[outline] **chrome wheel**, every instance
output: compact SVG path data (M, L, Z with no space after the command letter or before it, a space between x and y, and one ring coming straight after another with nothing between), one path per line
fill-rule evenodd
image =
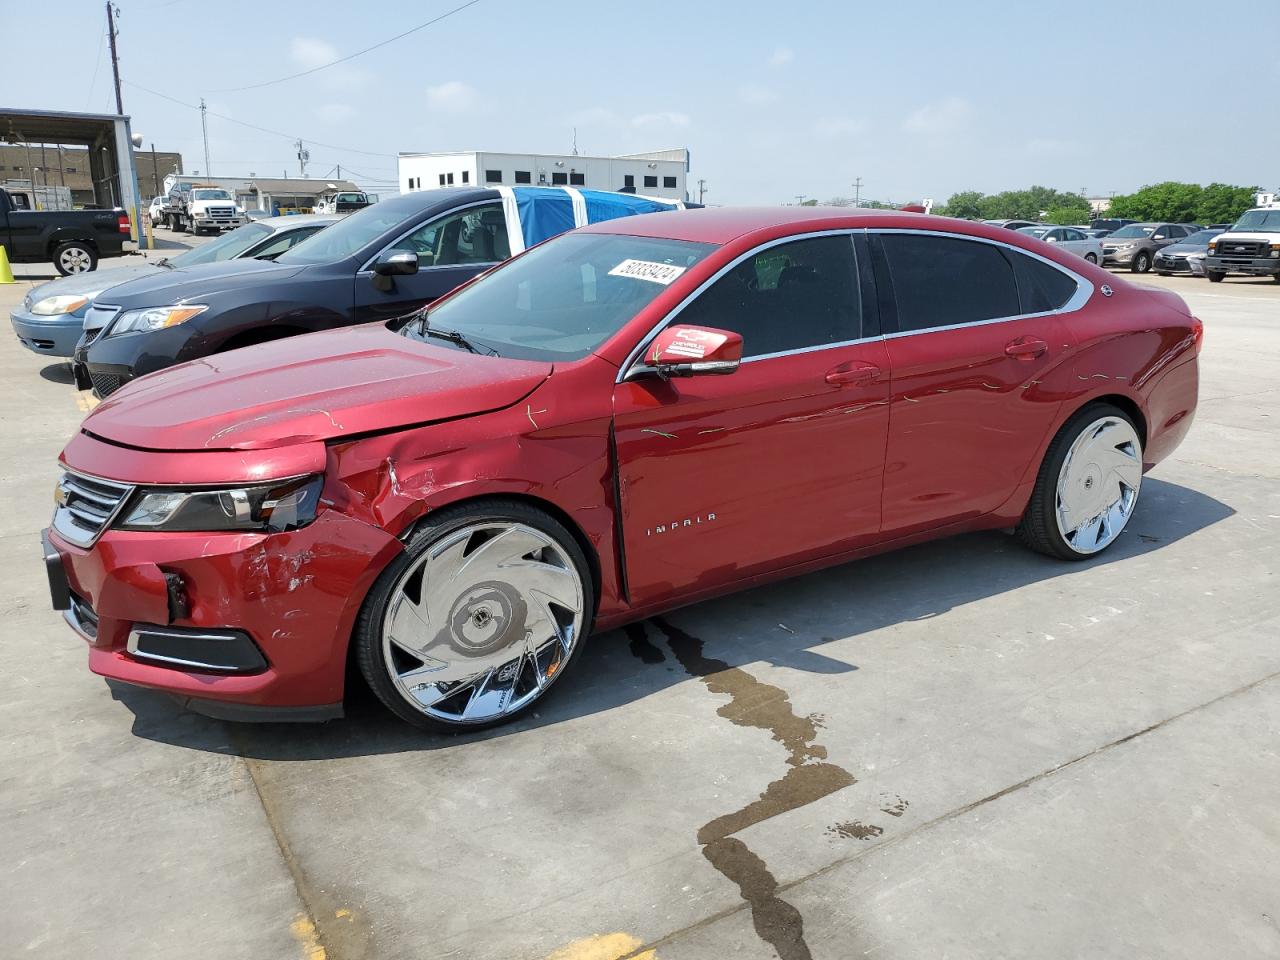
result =
M88 251L81 247L72 246L64 249L58 254L58 265L65 274L74 274L89 271L92 267L92 258Z
M1060 470L1056 491L1056 519L1058 529L1070 550L1083 555L1096 553L1112 543L1126 525L1137 502L1142 474L1141 442L1134 428L1127 420L1114 416L1103 416L1086 426L1071 446Z
M397 692L416 710L436 720L454 724L487 723L515 713L538 698L557 677L583 636L584 590L578 570L557 540L533 526L509 520L478 521L453 530L431 545L403 573L392 588L382 627L382 661Z

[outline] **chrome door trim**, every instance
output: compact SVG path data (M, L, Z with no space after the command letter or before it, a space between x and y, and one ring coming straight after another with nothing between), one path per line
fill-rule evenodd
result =
M818 345L742 359L741 364L882 340L894 339L931 333L1071 313L1081 309L1093 295L1095 288L1092 281L1070 269L1033 251L1006 242L968 234L923 228L853 227L790 235L764 243L744 253L723 267L701 284L663 317L627 356L615 380L616 385L628 380L632 365L652 341L689 303L742 261L774 246L793 241L835 235L853 235L860 230L869 236L873 234L915 234L944 237L983 243L1005 248L1040 261L1066 275L1076 282L1076 292L1060 307L1053 310L905 331L901 331L835 343Z
M502 203L500 198L495 198L477 201L451 208L435 217L416 224L395 238L374 254L365 263L357 272L357 276L368 274L372 274L371 266L378 258L408 236L422 228L459 212L480 206L496 205L501 212ZM445 264L435 265L423 269L434 269L438 266L471 266L480 264Z

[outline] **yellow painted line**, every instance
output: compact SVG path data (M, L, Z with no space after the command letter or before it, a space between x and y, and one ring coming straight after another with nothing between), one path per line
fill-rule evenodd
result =
M300 914L291 925L291 931L302 948L304 960L327 960L327 952L320 942L314 922L308 917Z
M77 406L82 412L87 413L93 410L101 401L93 395L91 391L85 390L83 391L78 391L76 395L76 402Z
M657 960L655 951L647 950L637 954L632 953L644 944L640 939L625 933L618 932L614 933L595 935L572 942L550 954L545 960L619 960L623 957L629 957L635 960Z

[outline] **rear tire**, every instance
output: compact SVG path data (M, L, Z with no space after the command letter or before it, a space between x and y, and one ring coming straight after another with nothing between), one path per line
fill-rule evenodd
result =
M1150 254L1145 251L1139 251L1134 257L1131 263L1131 272L1142 274L1149 271L1152 263Z
M450 732L488 727L522 716L541 702L577 659L589 633L594 607L594 586L585 556L572 533L548 514L520 501L496 500L444 508L419 525L402 551L383 571L365 599L353 636L355 660L372 691L397 717L422 728Z
M1222 282L1227 274L1221 272L1209 271L1207 274L1209 281L1215 283Z
M1090 252L1085 255L1084 259L1090 263L1096 265L1098 262L1098 257L1094 253Z
M1018 537L1032 550L1060 559L1079 561L1102 552L1118 538L1136 508L1142 475L1142 446L1139 431L1130 416L1110 403L1088 403L1064 424L1046 451L1028 506L1017 528Z
M51 261L62 277L92 271L97 268L98 256L93 247L81 241L65 241L54 248Z

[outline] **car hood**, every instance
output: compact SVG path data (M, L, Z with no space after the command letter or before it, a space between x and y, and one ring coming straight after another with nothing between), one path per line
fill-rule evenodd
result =
M1207 251L1207 244L1179 242L1171 244L1163 248L1161 253L1171 256L1186 256L1204 253Z
M31 304L52 296L95 296L102 291L134 279L164 270L153 263L144 263L133 266L94 271L66 276L35 287L29 295Z
M1273 232L1234 231L1221 234L1215 238L1220 248L1233 241L1248 241L1252 242L1259 241L1270 244L1275 243L1280 243L1280 233Z
M288 338L192 361L136 380L99 405L82 423L84 431L105 440L140 448L178 451L263 449L381 431L480 414L516 404L552 373L552 364L483 356L403 338L379 323Z
M287 279L306 269L307 265L279 265L272 262L249 258L223 261L170 270L156 271L113 287L109 297L99 299L109 305L133 309L193 301L227 291Z

